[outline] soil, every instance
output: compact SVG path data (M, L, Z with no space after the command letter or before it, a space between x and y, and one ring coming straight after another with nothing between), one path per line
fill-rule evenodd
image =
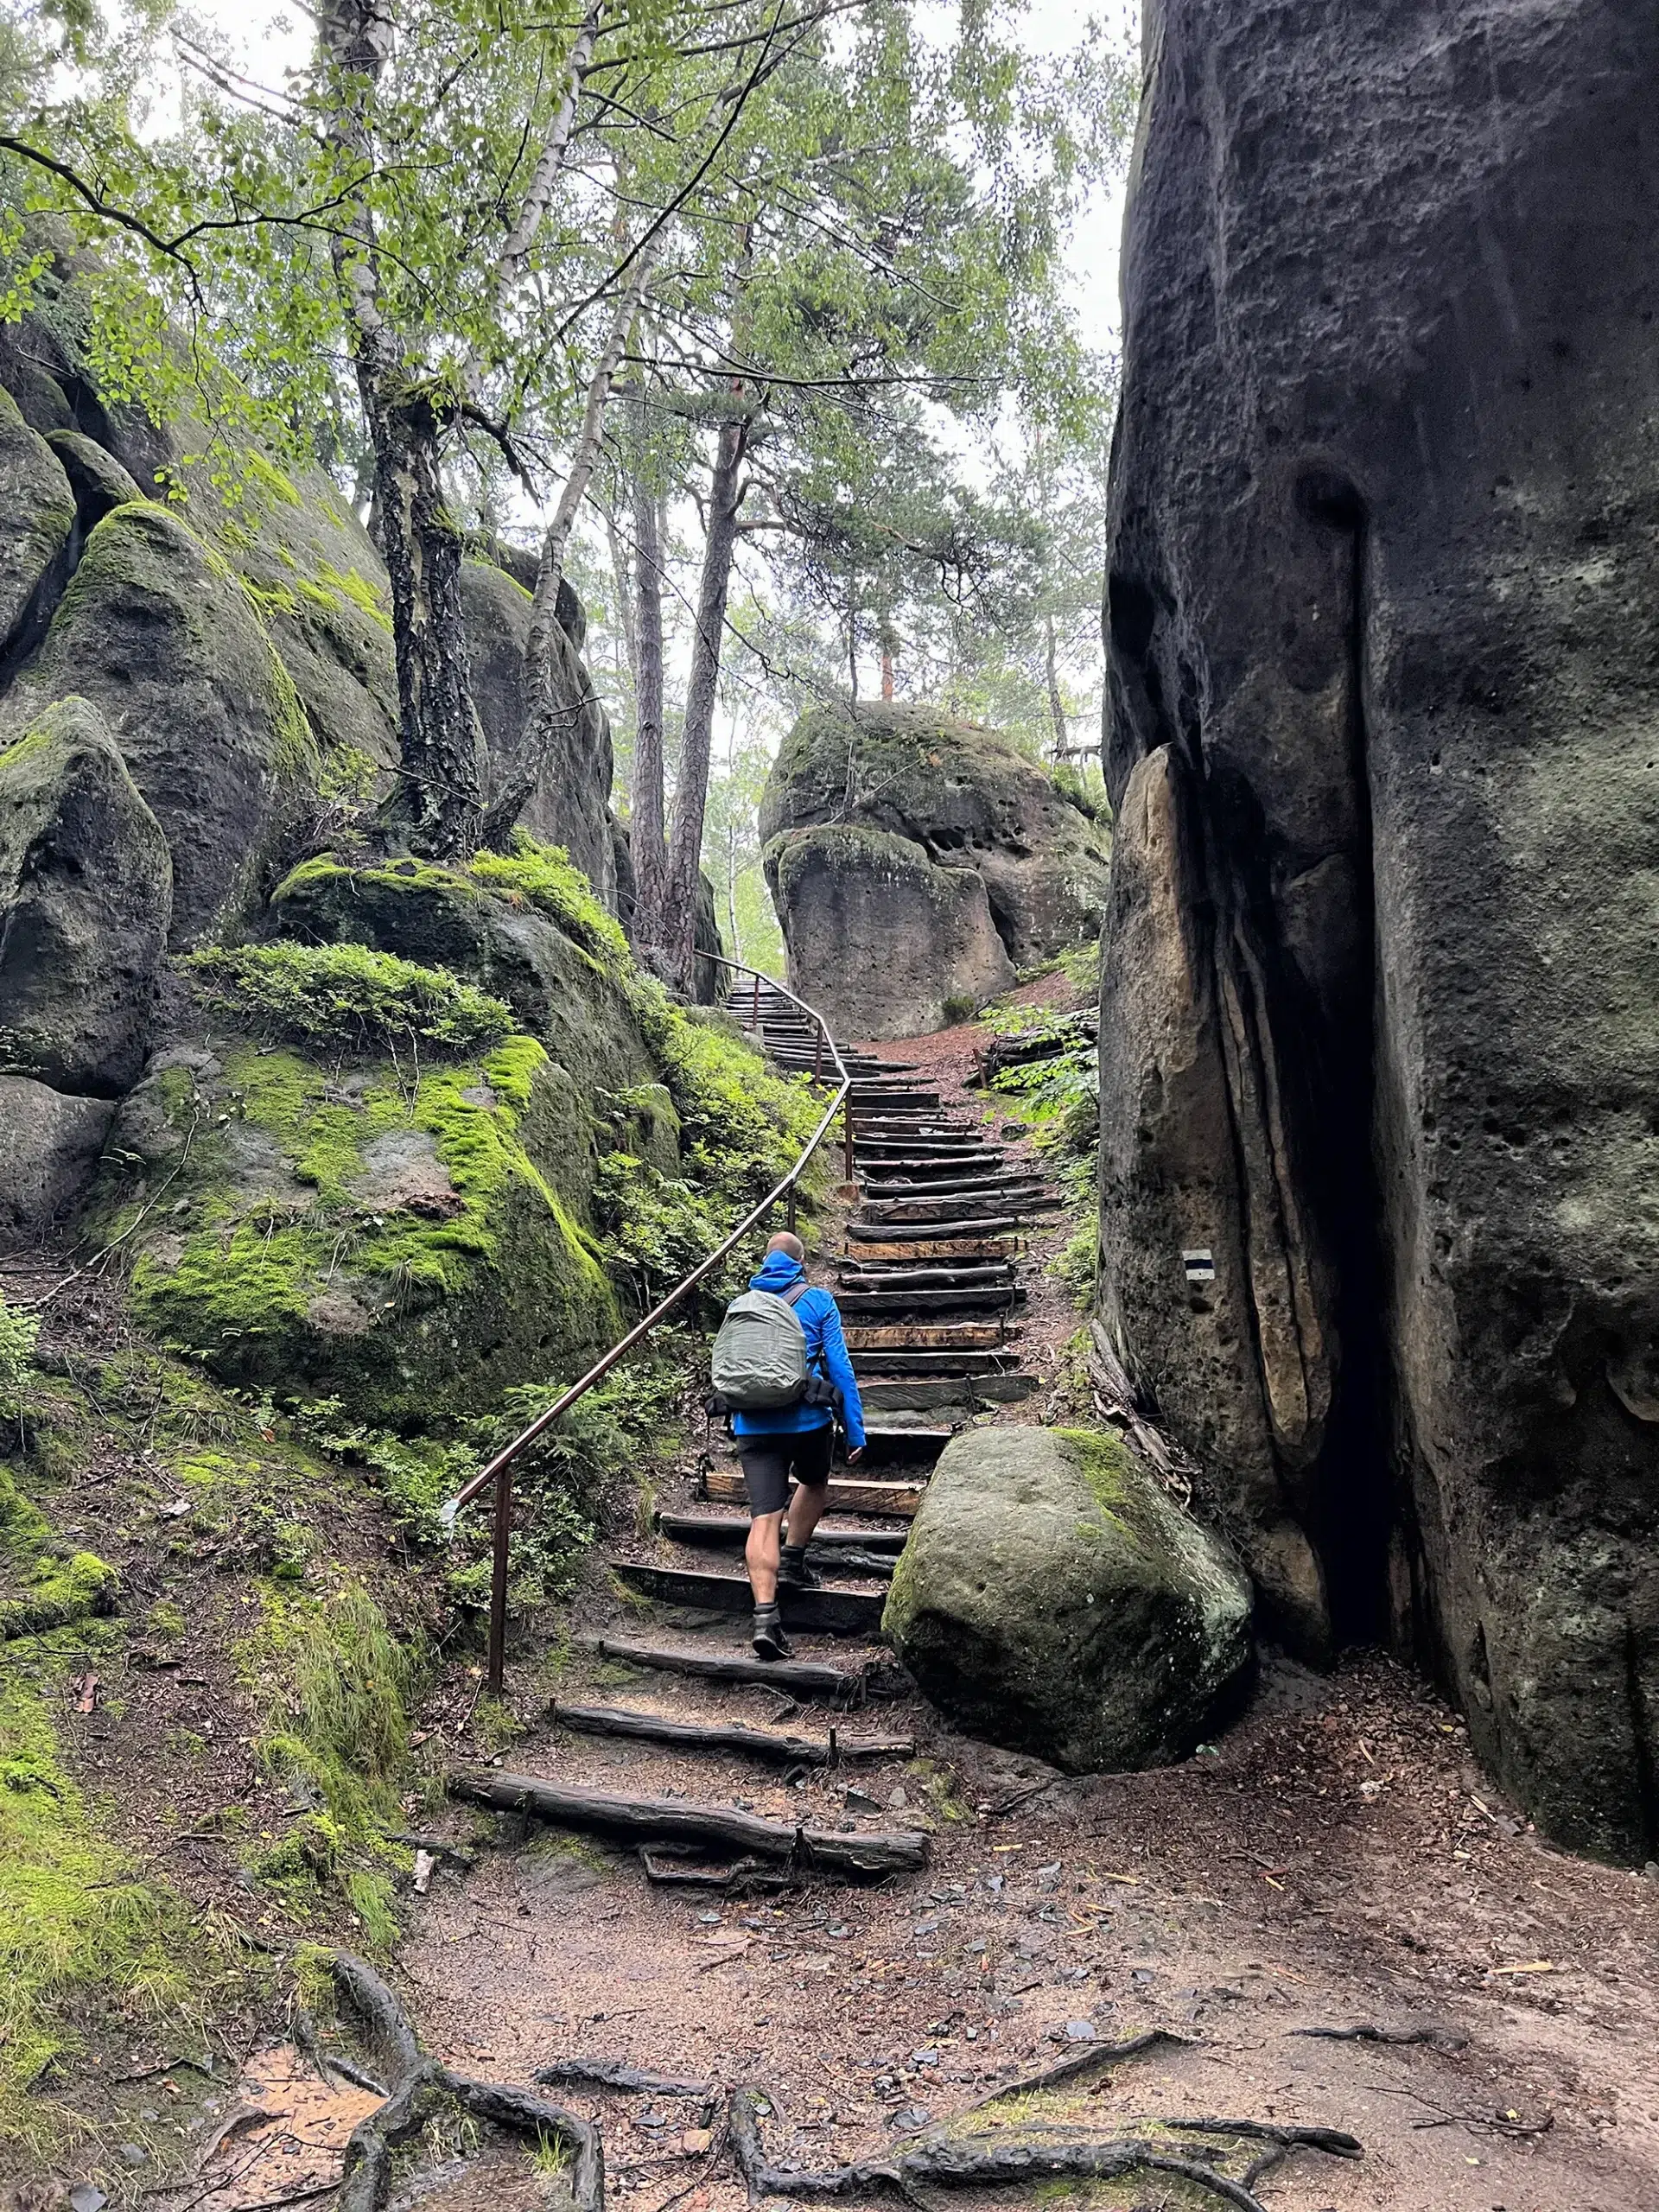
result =
M512 1741L480 1704L476 1656L452 1655L419 1719L429 1761L490 1758L512 1770L723 1804L810 1825L929 1829L926 1872L863 1888L822 1881L747 1897L653 1886L632 1854L508 1818L410 1798L410 1827L467 1847L474 1862L439 1861L392 1974L432 2054L468 2072L519 2083L554 2056L596 2057L766 2092L771 2162L815 2168L883 2153L1061 2054L1162 2027L1184 2038L1109 2069L1104 2081L987 2112L969 2125L1117 2131L1132 2120L1219 2113L1351 2130L1365 2148L1357 2162L1303 2152L1255 2186L1275 2212L1645 2212L1659 2205L1659 1881L1573 1860L1542 1843L1471 1766L1463 1726L1427 1684L1376 1653L1352 1654L1322 1678L1267 1654L1248 1711L1221 1741L1177 1769L1077 1780L957 1736L918 1700L887 1699L835 1719L839 1732L912 1736L914 1757L800 1775L552 1729L548 1695L823 1733L823 1710L786 1711L777 1692L645 1675L595 1658L582 1633L641 1634L647 1620L596 1567L568 1624L576 1641L514 1652ZM283 1954L302 1931L240 1872L221 1808L242 1802L257 1824L270 1788L250 1757L255 1718L227 1640L245 1573L223 1533L200 1560L173 1554L164 1584L188 1622L169 1657L137 1636L86 1715L65 1697L65 1751L143 1863ZM166 2212L238 2212L321 2196L367 2093L321 2083L291 2049L280 2006L219 2017L216 2074L113 2087L173 2055L141 2030L103 2053L105 2094L119 2112L157 2108L189 2148L194 2180L169 2191L140 2171L132 2183ZM604 2122L612 2201L657 2212L723 2212L744 2201L718 2115L677 2101L560 2089L560 2101ZM156 1567L171 1491L130 1408L74 1480L87 1543L122 1567L131 1615L164 1586ZM1021 1358L1049 1387L999 1420L1073 1415L1065 1349L1081 1318L1049 1265L1074 1225L1058 1216L1028 1243ZM435 2158L397 2198L409 2211L557 2203L561 2191L515 2152L486 2143L481 2163ZM88 1280L51 1307L46 1348L110 1356L124 1328L113 1294ZM920 1066L980 1115L986 1096L964 1086L983 1035L970 1026L880 1050ZM340 1514L336 1541L381 1583L403 1571L367 1510ZM736 1623L652 1610L652 1636L737 1649ZM1201 2201L1145 2182L1094 2199L1150 2212ZM693 1500L698 1452L652 1472L664 1504ZM1305 2030L1360 2025L1433 2037L1414 2044L1315 2038ZM60 1270L49 1256L15 1266L3 1287L22 1297ZM855 1665L866 1646L802 1636L799 1655ZM240 2123L204 2158L214 2132L246 2107L270 2115ZM347 1916L304 1932L354 1941Z

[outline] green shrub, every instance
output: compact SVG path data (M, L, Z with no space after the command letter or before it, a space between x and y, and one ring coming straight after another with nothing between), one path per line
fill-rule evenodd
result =
M445 969L428 968L353 944L316 946L284 944L208 948L187 956L185 964L195 973L213 1010L264 1037L372 1053L421 1041L448 1054L466 1054L499 1043L513 1027L511 1011L503 1002L456 979Z
M688 1180L668 1177L626 1152L617 1152L601 1160L595 1180L594 1205L601 1230L601 1248L607 1262L624 1275L640 1310L646 1310L703 1260L729 1231L730 1223Z

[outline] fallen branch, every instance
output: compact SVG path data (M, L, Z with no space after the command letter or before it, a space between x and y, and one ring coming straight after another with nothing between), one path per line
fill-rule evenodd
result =
M1117 2045L1093 2045L1045 2069L1020 2076L986 2093L963 2109L965 2114L1009 2098L1050 2088L1084 2076L1097 2066L1103 2067L1135 2057L1158 2046L1190 2047L1193 2039L1166 2030L1153 2030Z
M392 2063L390 2071L394 2082L400 2082L423 2063L417 2035L401 2001L373 1968L355 1955L340 1951L329 1955L329 1969L338 1992L346 2000L372 2039Z
M715 2094L714 2085L707 2082L693 2082L634 2069L620 2062L602 2059L571 2058L555 2061L534 2072L531 2079L539 2084L587 2083L602 2087L664 2096L688 2098L706 2102Z
M841 1760L856 1761L912 1757L915 1747L912 1738L844 1738L832 1732L828 1739L785 1735L739 1723L715 1725L690 1723L626 1709L554 1703L550 1711L554 1720L582 1732L626 1737L699 1749L728 1751L789 1764L828 1765Z
M795 1878L788 1872L766 1868L751 1856L741 1859L727 1867L710 1868L706 1866L659 1863L658 1857L642 1845L639 1853L648 1880L656 1885L717 1889L728 1896L745 1894L752 1891L777 1891L790 1887Z
M1465 2048L1470 2038L1457 2030L1432 2025L1398 2030L1363 2023L1347 2026L1308 2026L1286 2031L1292 2036L1344 2042L1365 2042L1399 2046L1427 2044L1452 2052Z
M452 1773L446 1785L454 1795L500 1811L526 1813L561 1826L627 1835L644 1840L681 1840L721 1847L805 1868L871 1876L918 1871L927 1861L928 1837L920 1831L848 1834L771 1821L715 1806L671 1799L628 1797L556 1784L541 1778L485 1768Z

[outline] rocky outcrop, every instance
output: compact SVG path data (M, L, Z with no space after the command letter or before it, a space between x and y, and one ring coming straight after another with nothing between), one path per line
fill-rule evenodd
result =
M876 705L815 709L801 717L785 741L769 776L760 812L760 834L772 853L779 837L809 829L874 832L912 848L904 857L908 917L925 935L923 867L951 877L968 870L979 880L980 893L951 880L930 883L950 918L933 938L957 963L954 982L937 974L923 1001L931 1007L984 997L1004 987L1013 971L1095 936L1104 902L1109 850L1107 834L1077 798L1004 736L922 707ZM859 871L839 909L797 917L776 868L771 871L796 988L843 964L841 948L820 935L826 920L842 917L863 938L879 926L870 901L892 911L893 891L876 892L870 845L823 845L818 865L798 880L823 900L823 870L842 851ZM874 1001L862 1022L850 1003L848 1025L859 1035L906 1033L870 1026L880 1011Z
M1109 777L1118 825L1101 1020L1104 1313L1123 1360L1187 1448L1258 1580L1269 1619L1303 1649L1382 1633L1431 1658L1465 1709L1478 1753L1557 1840L1625 1860L1659 1853L1659 1219L1652 1203L1659 1055L1647 893L1659 855L1653 786L1659 282L1647 243L1659 213L1659 172L1647 155L1659 21L1594 4L1542 10L1465 0L1434 12L1320 0L1287 17L1267 0L1163 0L1148 10L1146 87L1127 233L1125 379L1110 496Z
M791 986L842 1035L880 1039L915 1035L938 1029L1013 983L1015 971L993 921L982 877L974 868L937 866L920 843L858 824L785 831L773 838L766 851L766 874L788 946Z
M5 1167L0 1177L0 1245L12 1246L32 1243L62 1224L97 1167L117 1106L111 1099L67 1095L26 1077L0 1072L0 1129L4 1131Z
M100 715L84 700L70 698L50 709L23 739L0 754L0 1065L19 1065L59 1090L113 1096L137 1079L144 1061L171 909L172 878L167 839L134 784Z
M5 489L0 505L0 648L10 645L22 626L34 602L65 551L75 521L75 502L67 476L47 442L28 425L10 395L0 391L0 483Z
M1077 1773L1141 1768L1184 1758L1218 1718L1249 1662L1250 1586L1224 1546L1184 1515L1119 1437L1105 1433L1016 1427L963 1431L946 1447L922 1497L884 1614L883 1630L925 1693L963 1729Z

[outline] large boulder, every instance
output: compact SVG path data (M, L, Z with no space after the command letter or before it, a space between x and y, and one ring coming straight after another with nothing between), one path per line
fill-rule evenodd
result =
M154 815L137 791L100 715L84 700L70 698L48 709L27 735L0 754L0 1064L15 1066L62 1090L112 1096L136 1080L148 1052L157 977L171 916L172 876L168 845Z
M68 1096L29 1077L0 1072L0 1128L4 1130L5 1172L0 1178L0 1243L11 1247L33 1243L63 1224L96 1171L117 1107L107 1098Z
M164 831L173 863L173 940L186 944L205 934L219 918L249 906L274 853L315 781L318 752L293 684L253 604L223 562L179 516L146 502L115 508L92 531L40 652L5 703L4 728L25 728L49 703L75 692L102 710L139 791Z
M1382 1634L1432 1660L1466 1713L1476 1751L1555 1840L1629 1861L1659 1854L1659 1284L1652 888L1659 866L1652 608L1659 596L1659 171L1649 153L1659 16L1591 5L1545 10L1451 0L1428 17L1377 0L1161 0L1147 9L1146 86L1126 236L1126 368L1109 502L1109 783L1120 823L1102 1017L1105 1319L1126 1363L1192 1452L1285 1630L1306 1645Z
M1184 1514L1118 1436L1096 1432L993 1426L960 1433L946 1447L925 1490L891 1588L882 1628L925 1694L962 1728L999 1745L1034 1754L1070 1772L1117 1770L1167 1763L1186 1756L1224 1710L1249 1661L1249 1582L1223 1544Z
M788 734L769 772L760 817L763 841L805 828L856 828L906 840L936 868L974 871L982 882L985 909L1010 963L1024 968L1096 934L1104 902L1109 849L1107 832L1082 804L1077 789L1058 781L1005 736L920 706L817 707L803 715ZM793 959L798 942L805 956L806 927L785 904L779 912ZM937 988L928 995L936 1004L956 993Z
M791 986L840 1035L880 1039L915 1035L938 1029L1010 985L1016 974L992 917L983 877L971 868L937 865L918 842L861 824L784 831L766 848L766 880L785 932Z

